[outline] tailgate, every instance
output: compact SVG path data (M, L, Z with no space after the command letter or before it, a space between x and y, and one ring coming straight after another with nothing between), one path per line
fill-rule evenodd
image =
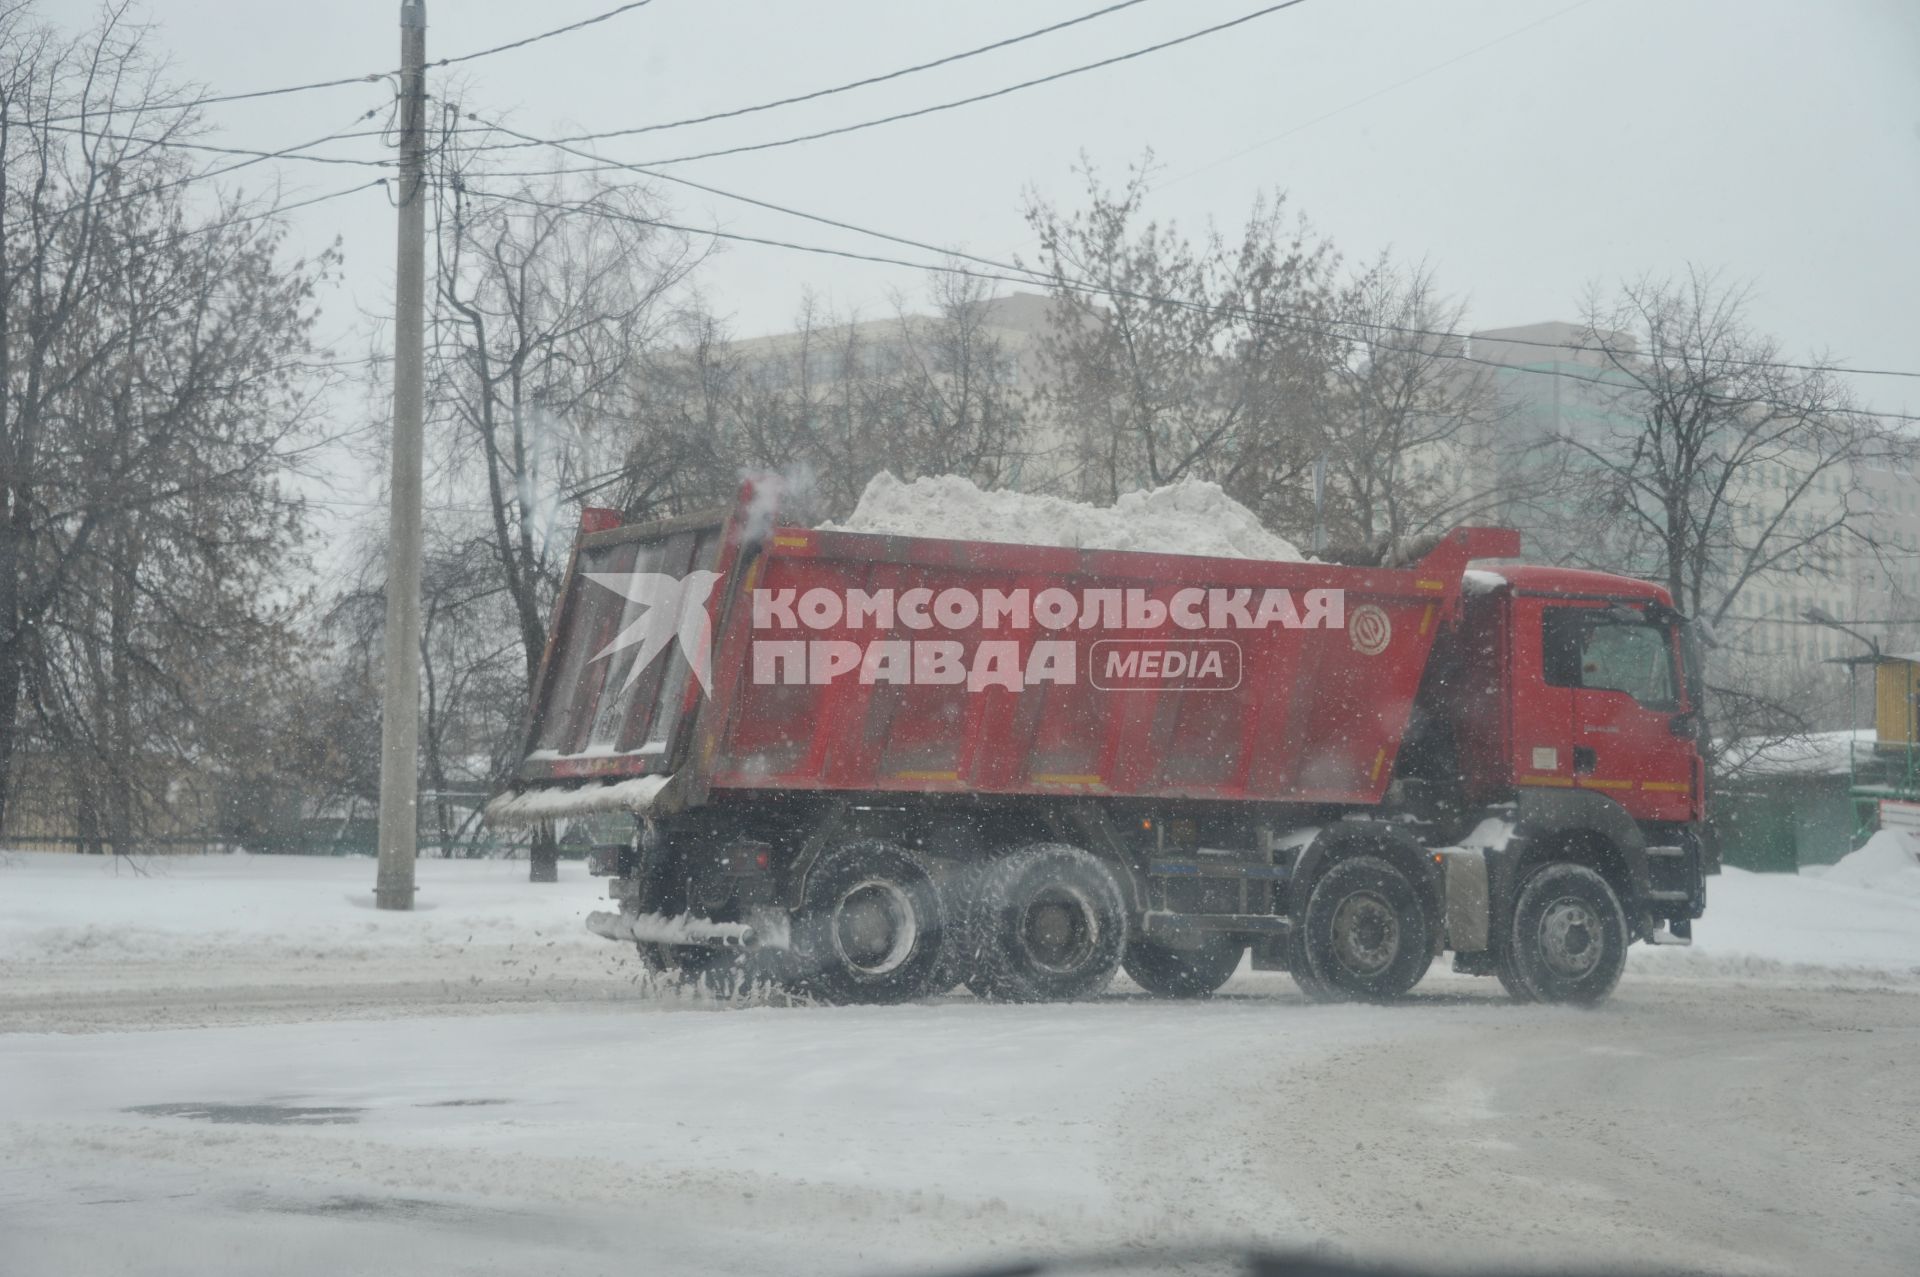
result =
M697 717L706 669L696 670L689 656L705 665L709 633L717 628L727 594L725 578L738 545L736 506L654 523L585 532L577 543L555 614L532 700L517 779L521 784L608 777L634 777L669 773L679 764Z

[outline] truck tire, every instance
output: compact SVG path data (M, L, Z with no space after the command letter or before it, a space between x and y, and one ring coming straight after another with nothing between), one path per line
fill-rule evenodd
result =
M1290 976L1309 1001L1320 1003L1330 1003L1342 1000L1341 996L1329 985L1313 973L1306 951L1305 927L1297 924L1290 933L1288 941L1288 968Z
M1122 960L1122 966L1128 976L1150 994L1167 998L1200 998L1210 996L1226 983L1238 968L1246 946L1218 935L1206 937L1199 947L1188 949L1172 948L1137 935L1129 939Z
M1403 872L1385 860L1369 856L1356 856L1336 862L1314 884L1301 922L1305 967L1331 997L1346 1000L1388 1001L1404 995L1422 978L1431 962L1434 946L1433 925L1419 891ZM1303 982L1302 987L1313 997L1315 991Z
M1524 880L1515 905L1508 949L1514 974L1531 997L1543 1002L1594 1005L1604 1000L1616 986L1624 968L1629 941L1627 918L1615 891L1598 872L1583 865L1557 861L1536 869Z
M1011 853L988 868L975 895L968 935L975 962L967 983L976 993L993 1000L1036 1002L1085 998L1104 990L1118 969L1128 942L1126 901L1111 869L1092 853L1065 844L1039 844Z
M927 862L913 852L883 840L861 840L825 850L808 874L793 931L792 983L823 1001L838 1003L896 1003L934 995L951 982L949 948L957 937Z
M1494 960L1494 974L1512 1001L1525 1003L1535 1001L1535 997L1520 975L1514 962L1512 943L1504 943Z

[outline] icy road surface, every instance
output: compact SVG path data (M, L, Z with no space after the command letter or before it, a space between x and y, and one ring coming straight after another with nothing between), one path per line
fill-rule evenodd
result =
M963 997L899 1008L744 1008L641 995L624 953L567 929L598 893L573 865L559 888L528 888L520 865L422 865L422 911L408 919L361 909L368 862L156 862L148 879L81 862L15 857L0 866L0 1029L0 1159L0 1273L877 1273L1052 1251L1226 1239L1402 1259L1605 1261L1707 1272L1909 1274L1920 1251L1920 1116L1911 1085L1920 1042L1920 901L1833 882L1728 876L1719 889L1724 948L1638 957L1614 1003L1592 1013L1506 1004L1491 983L1435 972L1407 1006L1310 1007L1283 976L1244 972L1212 1003L1157 1003L1128 992L1065 1008L985 1006Z

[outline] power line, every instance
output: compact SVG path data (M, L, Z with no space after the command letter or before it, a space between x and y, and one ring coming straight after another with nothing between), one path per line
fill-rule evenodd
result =
M516 49L605 22L626 13L646 6L652 0L634 0L615 8L576 22L496 46L466 54L430 62L429 68L445 67Z
M334 133L276 151L250 153L252 157L226 166L205 171L190 173L132 191L87 201L93 208L105 207L127 202L181 186L218 177L273 159L286 158L313 147L340 139L345 133ZM356 123L367 118L376 112L370 112L356 118Z
M286 204L282 204L251 214L237 215L218 222L185 230L165 241L169 243L196 235L209 233L241 224L280 216L287 212L312 206L370 189L387 185L387 178L381 177L324 194Z
M596 166L624 170L790 216L882 240L979 264L997 271L1015 272L1031 279L1000 279L1014 283L1050 284L1056 281L1055 275L1027 267L881 231L720 188L683 177L616 160L579 148L568 141L540 139L485 120L470 111L466 118L531 144L540 143L593 162ZM1468 342L1475 334L1355 319L1322 319L1322 323L1409 336ZM1525 339L1489 338L1518 345L1614 355L1620 353L1600 347ZM1723 361L1735 365L1813 371L1829 371L1818 366L1777 361L1730 359ZM1900 377L1920 377L1920 372L1897 370L1831 370ZM1529 371L1545 371L1490 361L1478 361L1488 366ZM586 171L573 169L548 171L549 175ZM1140 300L1163 301L1170 299L1144 297ZM485 178L513 174L482 174Z
M620 169L797 218L953 258L963 259L998 270L1013 271L1032 276L1031 283L1044 284L1053 279L1050 275L1014 264L975 255L881 231L735 192L670 173L653 171L639 166L618 161L578 148L569 142L550 142L545 144L608 168ZM467 118L514 137L537 143L541 140L499 124L492 124L469 112ZM511 174L484 173L478 176L489 178Z
M1306 0L1283 0L1277 3L1232 20L1125 53L968 97L852 124L782 139L646 161L647 165L665 165L778 148L872 128L882 125L932 114L1001 97L1026 89L1131 60L1196 40L1296 6Z
M680 224L621 212L589 202L570 205L507 193L465 188L478 195L567 214L582 214L624 221L690 235L703 236L865 262L1029 286L1044 283L1084 295L1113 297L1198 311L1237 315L1253 323L1332 336L1346 336L1328 329L1324 324L1350 322L1335 320L1304 323L1294 317L1144 293L1056 276L1037 278L1033 274L1017 275L911 260ZM1566 369L1505 364L1447 350L1423 350L1382 344L1380 348L1398 353L1423 355L1525 374L1551 376L1621 389L1628 388L1597 376L1584 376ZM1890 420L1920 421L1920 415L1885 412L1863 414Z
M274 151L123 133L47 124L48 130L76 136L100 138L172 150L188 150L206 153L249 156L261 159L289 159L313 163L383 167L392 165L392 160L309 155L297 153L302 148ZM384 130L361 130L336 133L325 140L335 141L384 136ZM28 127L24 122L16 120L0 120L0 124ZM372 119L379 111L375 108L362 115L359 120ZM303 146L319 145L314 141Z
M185 111L205 106L252 100L380 81L401 74L397 69L245 92L208 95L175 104L155 104L141 108L145 110ZM595 16L485 49L436 61L428 65L437 68L466 62L519 48L603 22L629 11L643 7L652 0L634 0ZM45 124L112 116L120 112L108 108L101 110L87 110L43 118L38 123Z
M203 106L258 99L344 86L379 82L392 72L377 72L367 74L269 89L219 95L209 95L175 104L142 104L140 111L187 111ZM35 123L48 124L96 118L110 118L114 115L134 113L107 107L99 110L88 110L44 117Z
M1024 42L1103 17L1138 4L1145 0L1122 0L1106 7L1037 29L933 60L837 85L758 104L681 119L639 126L574 135L558 141L577 142L636 135L733 118L806 102L904 77L957 62ZM474 148L480 150L509 150L540 143L530 141Z

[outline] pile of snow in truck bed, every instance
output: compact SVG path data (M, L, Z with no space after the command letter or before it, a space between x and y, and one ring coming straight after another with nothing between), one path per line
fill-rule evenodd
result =
M1306 558L1295 545L1265 529L1253 513L1226 494L1218 484L1190 479L1149 491L1126 493L1110 508L1053 497L1005 490L984 491L962 475L926 476L907 483L886 471L870 480L856 508L844 523L824 525L831 530L1079 548L1174 553L1213 557L1299 561Z

